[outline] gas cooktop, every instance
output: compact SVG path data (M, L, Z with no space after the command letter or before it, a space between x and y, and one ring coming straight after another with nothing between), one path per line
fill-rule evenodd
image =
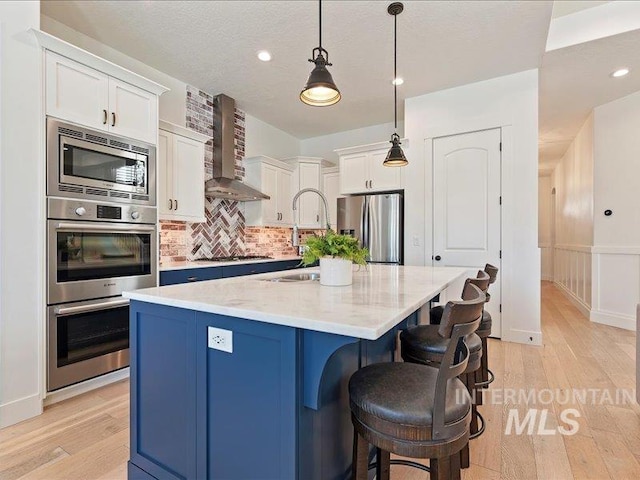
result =
M194 261L221 262L233 261L256 260L269 259L273 258L268 256L252 255L236 255L234 256L221 256L219 257L201 258Z

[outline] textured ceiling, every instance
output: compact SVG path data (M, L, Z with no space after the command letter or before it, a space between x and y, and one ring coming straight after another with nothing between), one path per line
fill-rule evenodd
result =
M640 31L637 30L549 52L544 55L540 76L540 160L541 166L548 168L562 156L591 111L595 107L640 90L640 56L637 51L640 44ZM628 67L632 73L620 78L611 78L610 74L615 70L622 67Z
M329 51L333 75L344 99L334 107L321 109L305 106L297 98L312 67L307 61L317 42L317 1L64 1L42 1L42 13L164 72L211 93L223 92L235 98L240 106L249 113L299 138L305 138L392 121L393 93L391 82L393 70L393 21L386 11L388 1L323 1L323 46ZM398 18L398 69L405 82L398 90L401 99L537 67L542 60L553 2L537 1L476 1L472 2L404 1L405 10ZM274 57L268 64L257 60L256 51L268 49Z

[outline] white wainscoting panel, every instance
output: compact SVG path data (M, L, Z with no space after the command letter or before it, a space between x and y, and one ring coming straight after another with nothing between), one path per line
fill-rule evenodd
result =
M593 307L591 313L591 321L631 330L636 330L635 308L640 301L640 247L603 247L593 246Z
M592 260L591 247L582 245L556 245L554 251L554 281L583 314L588 318L590 317L591 303L591 280L592 276L591 267Z

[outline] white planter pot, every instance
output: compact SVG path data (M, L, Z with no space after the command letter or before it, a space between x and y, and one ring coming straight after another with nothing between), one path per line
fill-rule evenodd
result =
M340 258L325 257L320 259L320 281L321 285L330 286L346 286L352 284L352 261Z

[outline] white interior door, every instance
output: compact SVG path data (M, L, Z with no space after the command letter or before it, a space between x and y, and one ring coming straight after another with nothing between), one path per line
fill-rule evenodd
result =
M453 266L468 267L475 276L475 269L483 269L487 262L500 268L501 246L501 129L488 130L438 138L433 141L433 255L433 266ZM486 307L493 319L492 336L501 337L500 290L500 272L497 281L490 288L491 300ZM459 284L451 286L447 291L447 300L460 297L463 280Z

